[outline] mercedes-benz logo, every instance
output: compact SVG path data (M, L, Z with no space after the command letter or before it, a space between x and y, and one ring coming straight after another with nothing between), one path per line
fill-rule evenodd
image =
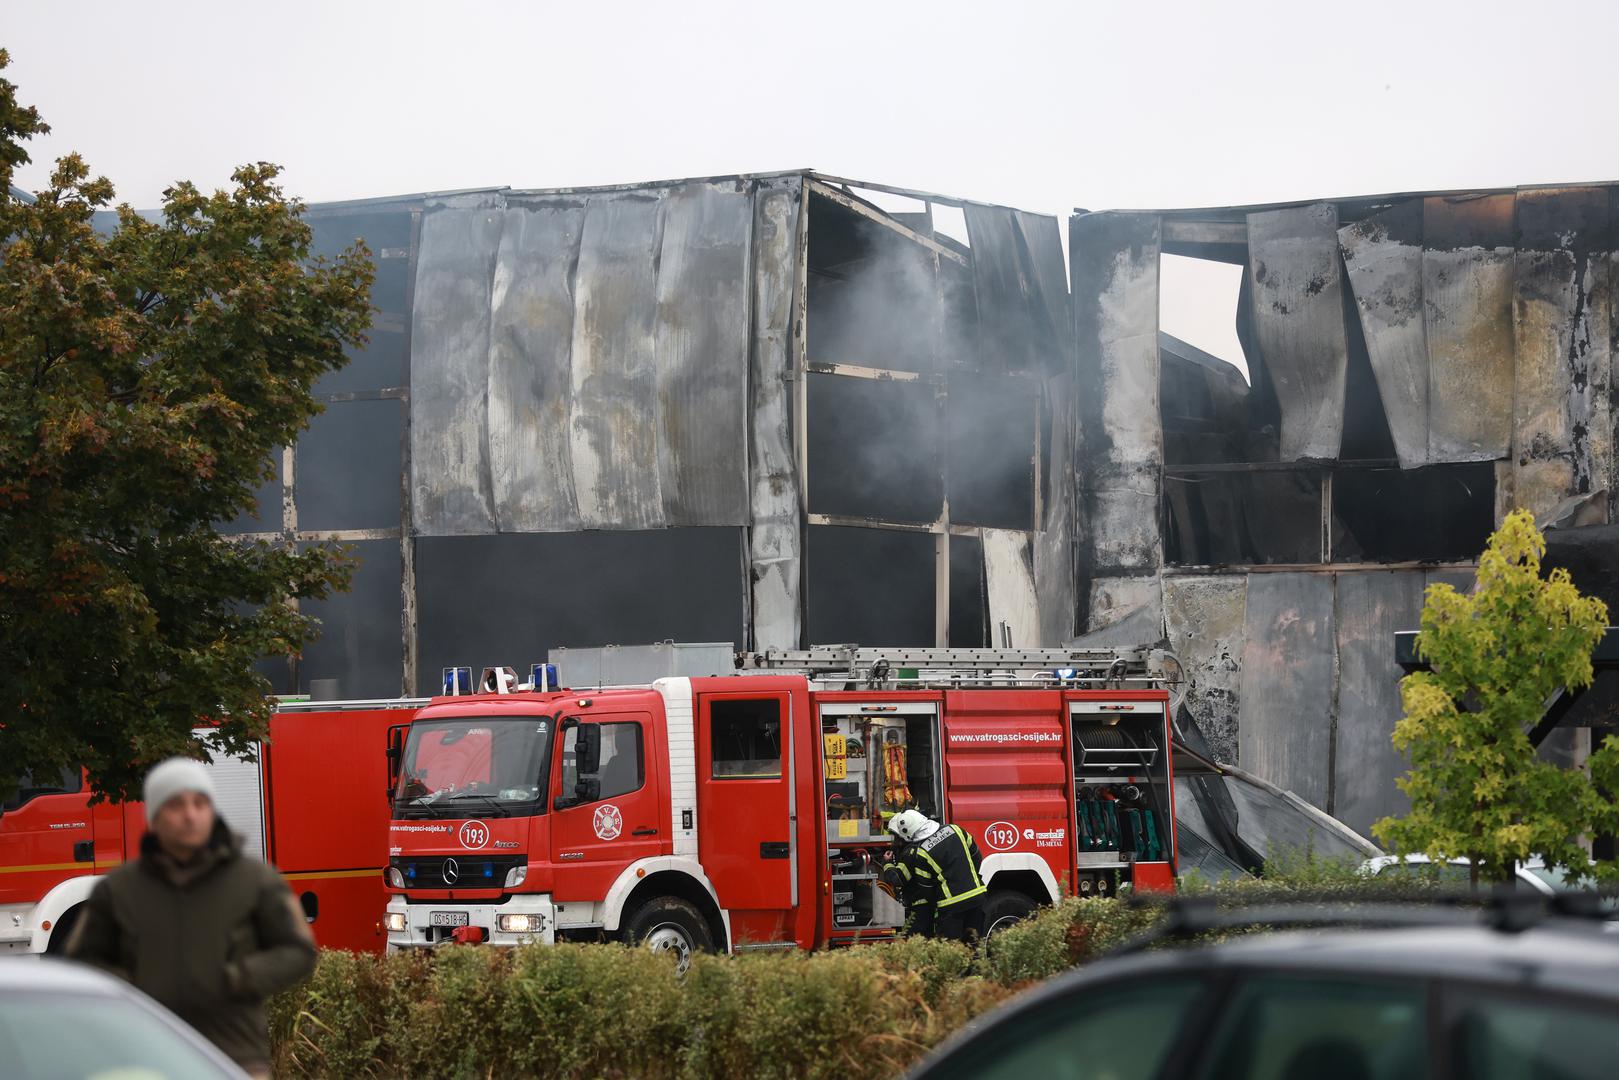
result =
M443 880L448 884L452 885L457 881L459 874L459 869L457 861L453 858L446 858L443 864L442 871Z

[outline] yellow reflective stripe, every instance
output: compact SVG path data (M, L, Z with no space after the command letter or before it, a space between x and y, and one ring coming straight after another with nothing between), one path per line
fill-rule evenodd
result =
M972 844L971 839L965 831L958 825L950 826L956 833L962 844L964 858L975 886L975 892L968 895L975 895L987 888L982 880L972 857Z
M940 865L926 852L918 848L917 853L932 867L944 897L939 906L944 906L950 901L951 893L948 882Z
M972 899L987 892L987 886L980 885L974 889L955 896L947 900L942 900L938 905L940 909L968 900Z
M958 894L953 894L942 868L926 851L918 847L917 854L931 865L937 875L943 896L937 906L943 908L974 898L987 892L987 886L982 882L977 869L973 864L966 834L957 824L949 827L961 843L964 857L973 883L973 888Z
M977 867L973 863L969 843L970 839L958 824L950 826L962 844L963 856L973 882L973 888L943 901L938 905L941 909L979 896L987 892L987 887L980 878Z
M66 870L81 870L86 872L114 868L122 864L120 859L115 861L100 861L92 863L76 862L0 867L0 874L35 872L46 872Z
M356 878L381 875L382 867L355 870L285 873L281 875L285 880L294 881L331 879L341 879Z

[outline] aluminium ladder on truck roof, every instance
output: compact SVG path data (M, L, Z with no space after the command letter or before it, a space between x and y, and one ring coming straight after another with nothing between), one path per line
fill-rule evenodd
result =
M1059 687L1082 689L1145 689L1172 688L1182 681L1181 665L1171 651L1148 647L1116 648L871 648L852 644L820 646L799 650L777 649L737 654L737 668L746 671L800 672L820 680L877 684L889 688L938 686Z

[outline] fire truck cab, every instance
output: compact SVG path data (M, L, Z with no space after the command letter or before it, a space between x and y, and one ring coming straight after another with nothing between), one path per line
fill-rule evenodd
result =
M890 843L886 822L907 806L968 830L983 851L992 929L1066 893L1108 894L1126 882L1148 890L1173 888L1176 858L1169 704L1160 654L1143 650L881 650L840 647L742 655L736 675L660 678L649 685L561 690L516 688L508 669L489 669L480 684L494 691L434 698L392 742L395 781L385 924L391 950L467 940L504 944L612 937L680 951L813 947L892 936L902 928L904 910L876 885Z

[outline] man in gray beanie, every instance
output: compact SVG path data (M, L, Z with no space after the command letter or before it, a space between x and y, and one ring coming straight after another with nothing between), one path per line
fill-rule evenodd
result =
M143 794L149 831L142 841L139 857L103 878L94 889L68 943L68 955L114 972L169 1008L255 1076L269 1076L270 1053L265 1000L305 979L314 969L315 944L295 898L276 870L242 852L241 841L215 812L212 778L204 764L176 757L157 765L146 777Z

